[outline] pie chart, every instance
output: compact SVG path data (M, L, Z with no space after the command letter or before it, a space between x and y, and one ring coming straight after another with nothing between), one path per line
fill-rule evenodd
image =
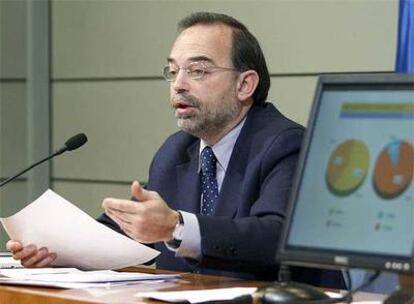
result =
M414 166L414 147L407 142L398 140L390 143L382 150L376 161L373 179L374 187L377 194L383 198L390 199L397 197L404 192L412 181Z
M356 190L363 182L367 174L369 163L369 151L367 145L362 141L354 139L350 139L345 141L338 145L331 155L328 164L326 176L326 181L329 189L334 195L341 196L345 196L350 194Z

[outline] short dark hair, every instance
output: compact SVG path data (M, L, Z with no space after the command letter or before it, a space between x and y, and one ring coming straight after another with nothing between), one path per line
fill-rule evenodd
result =
M181 31L198 24L208 25L219 24L227 25L233 29L232 54L232 61L235 68L242 72L249 70L255 70L259 76L259 81L258 86L253 95L254 103L261 103L265 102L267 97L270 86L270 78L267 66L263 52L258 41L250 32L245 25L234 18L224 14L209 12L195 12L184 18L178 23L178 29Z

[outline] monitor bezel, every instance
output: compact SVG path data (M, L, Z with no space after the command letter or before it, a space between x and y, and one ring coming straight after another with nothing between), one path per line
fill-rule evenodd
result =
M389 89L388 84L392 88L399 86L409 89L414 89L414 74L374 73L362 73L358 74L331 74L321 75L318 80L311 110L299 160L288 207L287 214L276 257L277 262L288 265L336 269L353 268L360 268L393 272L404 273L414 273L414 257L382 255L384 254L360 253L341 250L331 250L316 248L308 248L296 246L291 246L287 242L292 222L292 216L295 209L299 193L298 191L303 179L306 159L308 158L310 147L310 142L313 138L314 126L316 122L318 110L319 110L321 93L329 86L333 87L346 86L356 88L361 87L361 89L369 86L380 85L385 89Z

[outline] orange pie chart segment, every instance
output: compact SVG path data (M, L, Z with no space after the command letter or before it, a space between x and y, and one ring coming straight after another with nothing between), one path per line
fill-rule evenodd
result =
M381 152L377 159L374 174L374 187L379 196L387 199L391 199L396 197L403 193L408 187L412 180L414 167L414 147L407 142L403 141L394 141L386 146Z
M343 142L337 147L331 155L329 160L326 177L326 181L329 189L332 193L338 196L345 196L350 194L356 190L363 182L367 174L369 163L369 151L366 144L359 140L352 139Z

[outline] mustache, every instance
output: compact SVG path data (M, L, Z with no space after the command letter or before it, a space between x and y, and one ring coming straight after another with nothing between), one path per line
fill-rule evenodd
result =
M173 106L178 104L180 103L184 103L189 106L196 107L200 106L200 102L195 96L187 94L176 94L178 95L174 95L171 100L171 103Z

